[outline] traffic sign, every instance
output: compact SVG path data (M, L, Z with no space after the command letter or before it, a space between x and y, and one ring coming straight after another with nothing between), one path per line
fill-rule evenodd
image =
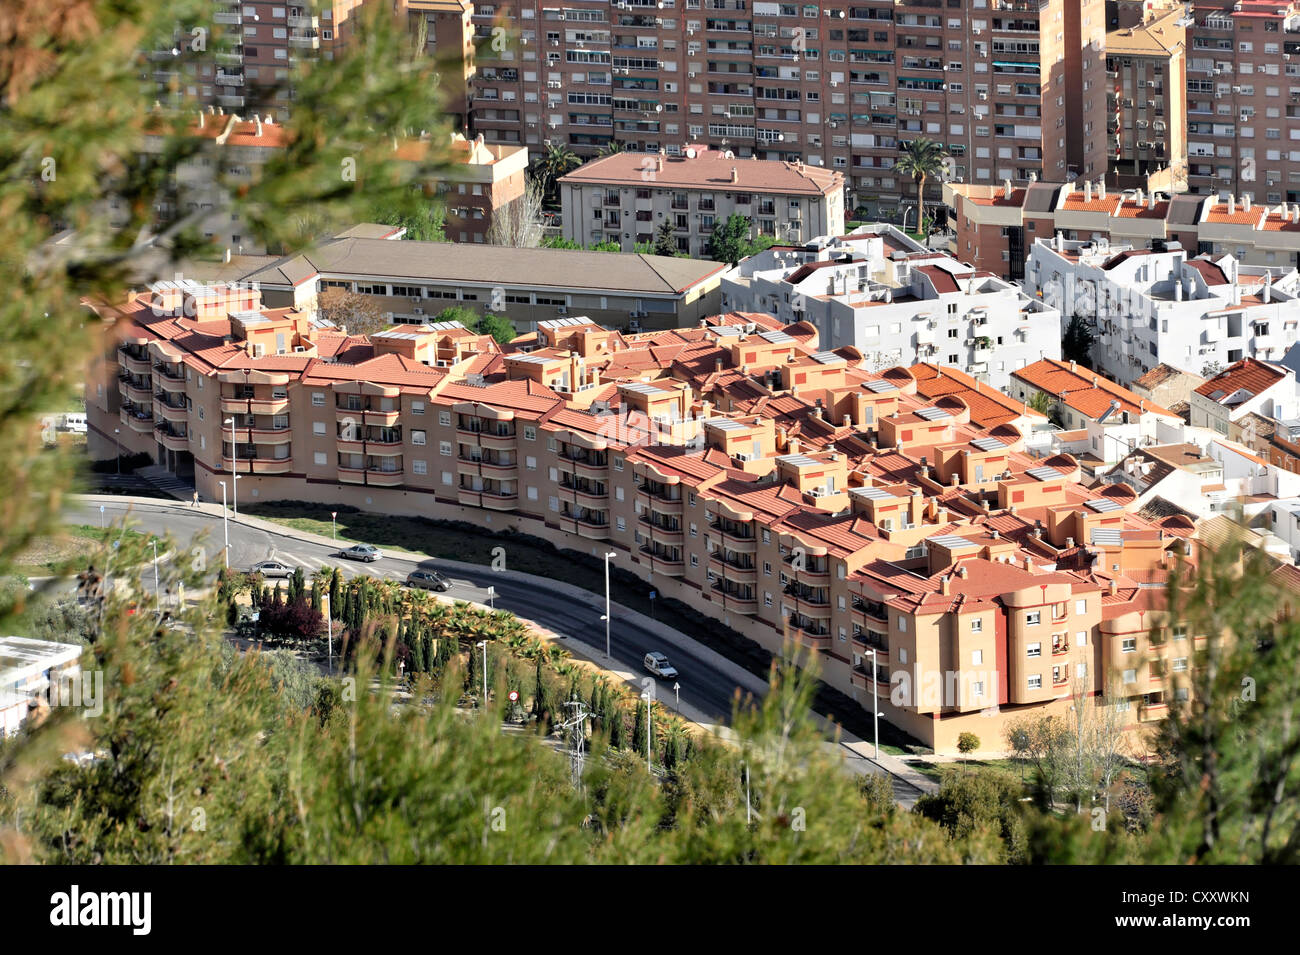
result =
M519 697L519 691L511 690L508 695L508 699L512 702L518 701Z
M649 599L653 601L657 596L657 591L651 590L649 593Z

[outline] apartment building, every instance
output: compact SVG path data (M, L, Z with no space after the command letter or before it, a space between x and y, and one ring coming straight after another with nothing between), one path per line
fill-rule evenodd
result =
M549 7L532 0L475 4L470 27L480 42L472 70L471 125L491 142L520 143L538 152L548 144L566 144L585 157L613 139L635 152L680 154L686 144L840 171L846 176L849 206L872 218L897 214L916 186L893 171L900 144L922 136L944 143L955 157L953 176L975 183L1103 175L1106 167L1105 13L1103 0L862 0L807 3L677 0Z
M926 250L888 225L863 226L852 234L822 237L802 248L777 247L751 257L722 277L723 307L770 314L787 322L809 322L827 347L851 346L871 369L931 361L962 370L997 389L1006 388L1010 372L1042 358L1060 356L1060 314L1037 299L1026 296L1017 286L959 262L949 256Z
M1075 363L1044 359L1012 373L1008 394L1029 404L1042 396L1049 404L1052 420L1059 422L1061 430L1051 434L1045 446L1054 454L1069 454L1076 457L1085 476L1095 478L1135 448L1159 443L1161 426L1172 426L1182 423L1177 414Z
M450 151L437 157L447 163L433 184L445 207L444 234L453 242L486 243L495 216L504 212L524 195L529 157L525 147L486 143L482 135L469 139L454 130L450 135ZM426 162L435 147L429 136L399 145L396 156L420 164Z
M30 718L53 705L93 705L94 687L88 685L84 693L81 687L81 645L10 636L0 639L0 740L18 733Z
M1295 124L1300 108L1300 6L1294 0L1198 0L1194 5L1194 23L1188 27L1188 187L1194 193L1248 195L1262 204L1300 203L1300 128Z
M876 692L886 718L940 752L952 752L963 729L997 739L1007 715L1031 707L1064 712L1074 694L1115 690L1135 735L1157 716L1161 692L1128 645L1130 616L1145 610L1177 553L1195 557L1194 524L1181 514L1150 521L1134 512L1138 495L1128 486L1088 490L1073 456L1030 457L1013 402L1002 398L1000 424L981 426L989 412L977 382L929 399L909 369L870 370L851 354L825 368L815 388L798 388L781 373L788 366L812 369L822 348L814 328L714 324L629 336L576 319L543 322L527 347L502 349L462 328L401 325L367 338L316 325L304 311L253 305L250 289L171 284L97 310L109 322L111 346L90 373L87 401L92 454L145 450L193 481L206 500L236 489L241 502L286 499L344 503L381 513L464 520L495 530L516 529L595 556L614 551L615 564L775 652L790 641L820 656L824 679L863 702ZM920 372L929 390L938 376L928 365ZM725 412L708 397L727 391Z
M308 3L269 3L240 0L213 0L212 28L202 34L202 47L194 47L195 37L188 27L177 32L170 47L164 45L149 54L157 100L172 106L218 107L248 115L254 113L283 123L288 119L293 98L292 70L301 61L332 58L349 36L366 0L330 0Z
M1079 315L1094 328L1096 338L1090 357L1094 369L1126 386L1163 362L1207 376L1245 357L1279 360L1296 340L1300 311L1300 276L1296 270L1242 265L1231 255L1192 257L1174 242L1164 251L1111 246L1108 242L1071 242L1058 237L1052 241L1036 240L1030 251L1025 290L1062 310L1063 315Z
M509 318L521 332L535 329L539 322L579 313L627 330L672 328L690 325L718 312L720 280L726 266L717 262L649 255L414 241L347 233L321 242L310 251L280 258L237 276L260 289L268 305L314 312L320 291L330 287L344 288L370 298L378 310L393 322L424 323L450 305L495 312Z
M1059 232L1067 240L1106 240L1111 244L1158 248L1173 241L1196 254L1231 255L1246 266L1300 266L1300 204L1258 205L1247 196L1209 196L1169 193L1170 169L1147 176L1148 188L1108 189L1106 183L1033 183L1026 187L980 187L967 184L944 184L945 201L952 205L957 255L973 265L1010 279L1022 280L1027 253L1036 238L1049 239Z
M1119 187L1146 186L1146 175L1168 165L1186 169L1187 147L1186 27L1193 21L1180 6L1161 14L1152 11L1149 20L1113 31L1106 36L1107 78L1112 87L1107 99L1112 108L1107 130L1113 147L1108 177Z
M843 173L801 163L737 158L733 151L690 145L678 155L619 153L590 161L559 180L564 237L585 245L605 241L615 241L627 253L638 243L652 243L663 224L671 222L678 252L706 259L712 229L735 213L751 219L751 238L761 235L778 237L782 242L801 243L818 236L845 232L844 179Z
M1280 364L1249 358L1237 362L1215 375L1193 390L1189 400L1191 426L1208 428L1222 435L1230 434L1230 425L1241 420L1245 415L1257 415L1277 421L1300 418L1300 399L1297 394L1295 373L1289 368Z

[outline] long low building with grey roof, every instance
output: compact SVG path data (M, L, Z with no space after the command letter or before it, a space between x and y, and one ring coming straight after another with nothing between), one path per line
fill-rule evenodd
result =
M268 307L293 307L310 312L323 289L341 288L372 297L378 308L395 322L423 323L451 305L503 314L521 330L534 331L538 322L581 313L601 324L637 331L691 326L720 310L720 280L726 264L675 257L541 248L530 249L374 238L346 235L326 241L314 249L274 260L241 277L260 286Z

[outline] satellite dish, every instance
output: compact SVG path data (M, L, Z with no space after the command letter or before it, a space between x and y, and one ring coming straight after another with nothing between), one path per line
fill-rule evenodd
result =
M727 159L734 159L734 152L730 150L726 150L724 153L724 157Z
M692 159L696 158L696 152L693 148L689 148L685 150L685 154L688 159Z

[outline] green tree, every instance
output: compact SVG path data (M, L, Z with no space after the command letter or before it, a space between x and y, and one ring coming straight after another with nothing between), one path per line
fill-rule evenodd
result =
M613 155L624 152L627 148L621 140L611 139L598 150L598 155L602 157Z
M491 335L494 340L502 344L512 341L518 334L510 320L503 315L492 312L485 312L476 324L475 329L479 334Z
M533 166L534 174L543 185L543 193L551 204L558 201L558 180L581 165L581 160L566 144L553 144L546 147L546 151L536 160Z
M925 138L919 138L907 142L893 168L896 172L911 178L917 184L918 214L917 231L924 237L923 225L925 221L925 185L929 179L940 177L944 171L948 154L942 144Z
M749 248L749 236L752 226L750 219L737 213L732 213L721 223L715 225L707 244L707 253L712 260L726 263L733 266L746 256Z
M959 734L957 741L957 749L964 759L968 757L970 753L977 751L980 746L980 740L978 736L972 732L965 731Z
M1091 350L1098 339L1093 325L1083 316L1076 314L1070 319L1062 340L1062 356L1064 360L1077 362L1087 367L1091 368Z
M674 233L674 226L671 221L665 220L656 229L653 245L654 249L654 254L666 256L675 256L679 254Z

